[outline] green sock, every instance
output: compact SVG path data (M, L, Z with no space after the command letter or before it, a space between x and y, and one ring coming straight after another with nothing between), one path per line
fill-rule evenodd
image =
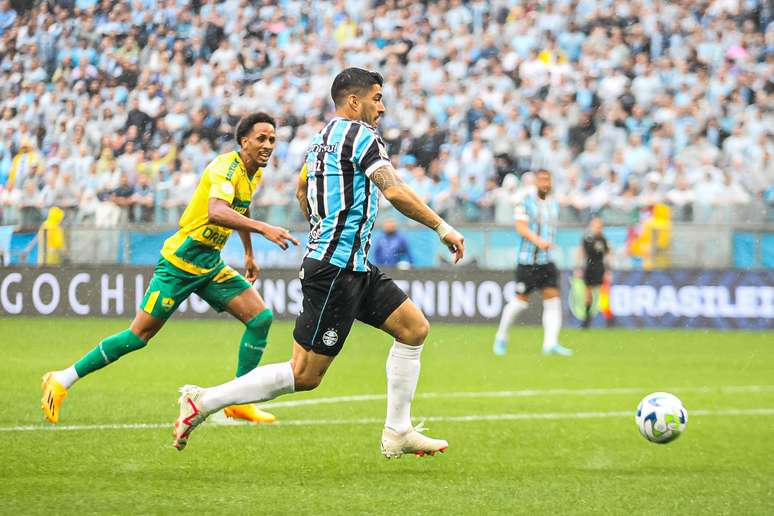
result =
M267 343L267 336L273 319L272 312L268 307L248 321L240 343L236 376L242 376L257 367L260 362Z
M80 359L76 362L74 366L79 378L81 378L117 360L122 356L145 346L146 342L141 339L130 330L126 330L104 339L95 347Z

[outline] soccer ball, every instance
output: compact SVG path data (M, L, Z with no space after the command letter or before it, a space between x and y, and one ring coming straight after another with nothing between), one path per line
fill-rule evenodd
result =
M678 438L685 430L687 422L687 412L682 403L677 397L669 393L661 392L656 392L646 396L639 404L636 411L635 420L641 434L650 442L664 444L671 442Z

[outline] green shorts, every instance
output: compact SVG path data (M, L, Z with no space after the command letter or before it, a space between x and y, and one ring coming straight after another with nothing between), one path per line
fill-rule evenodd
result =
M196 275L181 270L161 256L156 266L148 288L139 307L143 311L157 318L165 320L171 316L180 304L189 297L192 293L196 293L218 312L224 311L228 303L235 297L252 286L242 275L230 267L222 263L206 274Z

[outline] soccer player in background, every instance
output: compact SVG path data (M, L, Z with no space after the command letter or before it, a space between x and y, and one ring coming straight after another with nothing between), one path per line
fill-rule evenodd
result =
M610 254L610 248L604 234L604 224L601 217L595 216L591 220L587 231L584 235L578 250L578 266L575 272L576 277L582 278L585 285L585 309L582 327L587 329L590 325L593 300L603 282L610 280L610 268L608 262Z
M494 343L493 350L496 355L505 355L507 351L509 329L518 315L528 307L528 296L534 290L541 290L543 297L543 311L542 320L544 331L542 350L544 354L569 356L573 352L559 344L558 338L561 327L562 313L559 286L559 273L554 261L552 250L555 246L554 242L559 212L559 205L552 195L552 176L547 170L541 169L535 173L535 190L526 194L515 210L515 228L520 238L517 255L516 282L516 296L504 307Z
M260 361L267 343L267 336L272 320L272 312L251 284L257 279L259 268L254 259L250 233L257 233L286 250L288 243L299 244L286 230L246 217L254 191L261 180L263 171L275 147L275 120L265 113L255 113L240 119L235 134L240 150L218 155L205 169L191 200L179 221L179 230L165 242L148 288L137 313L129 328L104 339L94 348L68 368L47 373L43 377L41 405L46 419L53 423L58 422L60 405L74 383L85 376L117 360L126 354L144 347L161 328L181 303L193 293L197 293L217 311L227 311L245 324L238 355L237 376L241 376L255 368ZM245 250L245 277L223 263L220 252L233 230L238 232ZM260 411L252 405L226 406L226 416L258 422L270 422L275 419L273 415Z
M398 176L391 163L384 144L374 128L385 110L382 98L383 77L378 73L356 68L348 68L337 75L330 90L337 114L313 139L299 180L297 195L303 212L311 226L307 251L299 272L303 296L302 309L296 320L291 361L262 366L228 383L209 388L188 385L181 388L180 413L174 428L174 447L184 449L191 431L222 406L270 400L284 394L316 388L343 345L355 319L383 330L395 339L387 359L387 415L381 439L382 452L387 458L409 453L423 455L445 450L448 442L424 436L411 422L410 407L419 377L422 346L430 326L420 310L395 283L368 261L371 234L379 205L379 192L404 215L436 231L440 239L453 252L455 264L464 256L464 238L425 204Z

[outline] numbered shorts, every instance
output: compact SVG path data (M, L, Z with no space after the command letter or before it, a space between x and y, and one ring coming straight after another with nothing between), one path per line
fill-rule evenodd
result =
M197 294L218 312L224 311L229 301L251 286L247 280L232 268L222 263L207 274L195 275L181 270L162 257L156 265L152 279L139 308L149 314L160 319L166 319L170 317L181 303L193 293Z
M559 275L558 270L554 263L531 265L518 265L515 273L516 279L516 290L517 294L527 295L536 289L541 290L548 288L559 288Z
M370 271L359 272L343 269L321 261L305 258L299 273L301 281L303 298L302 309L296 320L293 337L303 348L323 355L334 356L340 352L355 319L378 328L408 297L393 281L373 265L369 264Z

